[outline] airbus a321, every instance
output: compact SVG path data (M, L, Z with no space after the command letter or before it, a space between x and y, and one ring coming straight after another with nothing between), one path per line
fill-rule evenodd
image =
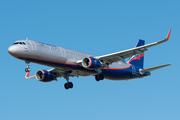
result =
M57 79L59 77L65 78L67 82L64 85L65 89L73 88L73 83L69 81L69 77L88 76L95 76L95 80L98 81L105 79L114 80L126 80L145 77L150 75L150 72L170 65L171 64L167 64L150 68L144 69L143 65L144 59L144 51L147 51L151 47L165 42L169 40L171 28L166 38L162 40L149 44L145 45L145 40L139 40L135 48L130 49L109 54L100 56L89 54L68 49L61 47L56 46L30 40L19 40L15 42L8 49L9 54L18 59L25 61L27 65L25 72L27 72L25 78L28 79L36 79L42 82L50 82ZM38 70L34 76L29 76L30 72L30 68L29 66L30 62L48 66L53 67L53 69L47 70ZM128 62L125 61L126 58L130 58Z

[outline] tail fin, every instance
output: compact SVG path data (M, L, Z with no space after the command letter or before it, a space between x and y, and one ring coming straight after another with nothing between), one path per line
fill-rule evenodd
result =
M144 60L144 52L143 54L139 54L132 56L128 62L130 64L132 64L141 68L143 68ZM137 47L145 45L145 41L143 40L139 40L136 46Z

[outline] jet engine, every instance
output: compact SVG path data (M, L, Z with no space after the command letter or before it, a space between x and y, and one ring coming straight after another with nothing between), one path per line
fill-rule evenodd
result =
M87 57L83 59L82 62L82 66L87 69L96 69L100 67L101 65L100 61L92 57Z
M49 72L45 70L39 70L38 72L37 70L35 77L36 75L36 79L42 82L51 82L52 80L56 80L55 76L50 72Z

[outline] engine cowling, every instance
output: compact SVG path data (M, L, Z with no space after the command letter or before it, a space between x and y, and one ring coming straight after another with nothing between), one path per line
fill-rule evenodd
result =
M45 70L40 70L36 72L36 78L38 81L45 82L52 82L50 81L55 80L55 78L53 74L52 73Z
M101 65L100 61L92 57L87 57L82 60L82 65L84 68L91 69L96 69L100 67Z

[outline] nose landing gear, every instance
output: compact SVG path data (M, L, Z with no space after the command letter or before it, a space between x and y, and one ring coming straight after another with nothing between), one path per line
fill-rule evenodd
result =
M28 60L25 61L27 65L27 68L25 68L25 72L30 72L30 68L29 67L30 61Z

